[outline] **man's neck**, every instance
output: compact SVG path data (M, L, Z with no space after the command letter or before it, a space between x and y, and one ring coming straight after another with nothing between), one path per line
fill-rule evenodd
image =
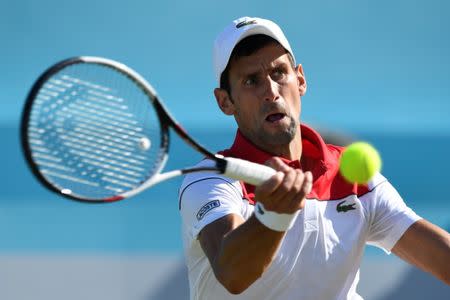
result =
M302 153L302 148L301 131L299 125L296 134L293 140L289 144L285 145L272 145L264 147L261 147L261 145L255 145L262 150L273 155L285 158L291 160L300 160Z
M282 146L276 146L272 148L269 152L274 154L274 155L282 157L291 160L300 160L302 152L302 149L301 134L297 134L294 138L289 144L290 145Z

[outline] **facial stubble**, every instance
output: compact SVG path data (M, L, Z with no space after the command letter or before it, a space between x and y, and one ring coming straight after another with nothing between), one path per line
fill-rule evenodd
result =
M284 130L275 132L269 132L265 130L258 130L256 133L257 139L266 145L271 146L277 146L288 145L294 138L298 129L298 120L290 115L286 115L285 118L289 118L289 123L288 127Z

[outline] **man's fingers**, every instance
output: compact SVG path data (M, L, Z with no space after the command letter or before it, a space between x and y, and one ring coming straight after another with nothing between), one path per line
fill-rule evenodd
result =
M312 188L313 180L311 172L304 172L299 169L294 169L285 164L279 157L270 158L266 163L266 165L271 167L278 172L261 185L256 187L255 191L256 201L263 203L266 209L280 213L292 213L304 207L305 197L311 192Z
M265 198L273 193L283 181L285 174L282 172L278 171L269 179L262 184L256 187L255 192L255 193L260 195Z
M271 196L271 201L266 205L268 205L267 209L270 209L271 206L279 206L281 201L284 201L288 199L290 194L295 192L295 187L293 190L293 186L297 184L297 180L298 174L297 170L290 168L284 173L284 177L278 185L276 189L274 189L270 196Z
M313 183L313 177L311 172L309 171L308 171L304 173L305 179L304 178L303 189L304 195L306 196L312 191Z
M313 178L311 172L307 171L309 172L302 173L303 179L298 181L298 183L301 183L300 187L297 192L293 197L291 201L293 207L297 209L303 209L305 205L306 197L311 191L312 189L313 182Z
M301 170L297 169L295 171L296 177L288 194L287 193L285 198L289 201L292 202L298 201L298 199L302 194L305 177L304 173Z
M276 170L276 171L287 172L290 168L289 166L284 163L281 159L277 157L274 157L266 161L265 165L266 165Z

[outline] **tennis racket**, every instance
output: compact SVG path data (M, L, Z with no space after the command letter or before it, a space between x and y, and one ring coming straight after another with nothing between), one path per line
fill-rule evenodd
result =
M272 176L275 172L272 168L242 160L214 154L195 141L176 121L169 113L151 85L137 73L125 65L112 60L96 57L75 57L60 62L52 66L41 75L30 90L23 110L21 124L21 136L23 152L33 173L44 186L57 193L74 200L99 203L116 201L130 197L162 181L181 175L193 172L208 172L219 173L231 178L258 185ZM190 146L214 162L210 165L203 167L194 167L162 172L168 158L170 140L169 136L170 128Z

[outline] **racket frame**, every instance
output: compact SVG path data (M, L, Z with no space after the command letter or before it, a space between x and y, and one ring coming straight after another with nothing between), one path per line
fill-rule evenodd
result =
M30 169L39 182L52 191L69 199L89 203L96 203L113 202L127 198L137 194L153 185L170 178L189 173L202 171L220 173L224 173L228 162L219 155L215 155L193 139L175 120L159 99L155 89L142 77L135 71L123 64L116 61L104 58L91 56L79 56L63 60L48 68L37 80L33 85L28 95L22 112L20 134L23 153ZM65 192L61 189L50 183L40 171L33 158L28 133L28 127L30 119L30 114L35 100L44 84L54 75L66 68L73 65L82 63L98 64L112 69L121 73L130 79L147 95L157 114L161 128L160 152L163 148L164 154L153 176L135 188L115 196L103 199L90 199L78 197L74 194ZM160 173L165 166L168 159L170 136L170 127L177 133L177 135L193 148L205 156L215 161L215 166L209 167L187 168Z

